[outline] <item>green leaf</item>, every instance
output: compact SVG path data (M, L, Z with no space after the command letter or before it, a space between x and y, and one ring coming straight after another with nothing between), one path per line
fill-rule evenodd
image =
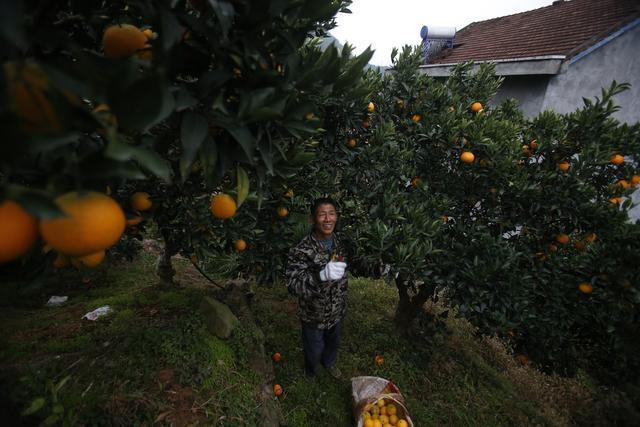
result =
M14 184L9 184L7 187L7 194L8 198L14 200L30 213L40 219L50 219L59 217L63 215L63 212L59 209L50 196L43 191L33 189Z
M177 43L181 41L183 29L182 27L173 14L167 10L162 10L161 15L160 36L162 43L162 47L164 51L168 51Z
M180 161L180 170L183 182L188 175L188 171L196 156L200 147L208 133L208 124L206 120L202 115L192 112L186 112L182 118L181 129L181 138L183 150Z
M115 139L110 141L108 146L105 152L105 156L115 160L122 161L135 160L142 166L157 176L168 182L170 181L171 171L169 164L156 152L149 148L135 146L121 142L120 140Z
M238 166L237 169L237 206L240 207L246 198L249 192L250 185L250 181L247 173L242 167Z
M45 398L40 397L35 399L31 402L31 403L29 407L22 412L21 415L24 416L30 415L36 412L42 408L46 402Z
M181 111L190 108L198 104L198 99L192 96L192 94L185 88L180 87L174 92L175 102L175 107L176 111Z
M157 75L151 75L138 80L125 87L110 91L109 104L118 121L119 126L124 129L137 130L145 130L165 119L173 110L175 106L174 98L168 89L165 80Z
M235 126L232 124L222 124L226 129L240 145L249 160L252 161L254 149L255 151L256 141L254 136L248 128L244 127Z

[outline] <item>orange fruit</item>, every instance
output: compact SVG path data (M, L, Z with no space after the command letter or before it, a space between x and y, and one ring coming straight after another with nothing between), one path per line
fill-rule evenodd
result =
M273 387L273 391L276 396L280 396L283 394L283 390L281 386L279 384L275 384Z
M283 195L283 197L290 199L293 198L294 194L293 190L292 189L288 189Z
M550 246L549 244L549 251L552 252L556 252L558 251L558 247L555 245L551 244Z
M556 236L556 241L561 244L566 244L568 243L570 239L569 236L563 233L561 233Z
M398 420L398 416L394 413L389 415L389 424L393 426L397 425Z
M618 204L622 203L623 199L619 197L609 198L609 202L613 204Z
M214 217L221 219L227 219L232 217L236 214L237 206L235 200L230 196L226 194L219 194L211 198L210 209Z
M615 154L610 158L610 162L615 165L619 165L623 163L624 162L624 158L623 156L619 154Z
M367 110L369 113L373 113L375 110L375 104L373 102L369 102L367 106Z
M51 100L54 91L50 84L47 76L35 62L29 62L22 64L17 64L13 62L8 62L3 65L4 72L6 97L9 109L21 119L20 128L26 135L53 135L61 133L62 128Z
M104 260L105 256L105 251L98 251L98 252L81 257L78 258L81 264L87 267L93 268L100 264Z
M380 422L384 425L389 423L389 418L386 414L382 413L382 411L383 409L386 413L386 409L383 405L383 407L381 407L381 414L379 418Z
M374 359L375 364L378 366L382 366L384 363L384 357L380 355L376 355Z
M576 250L580 251L584 251L585 247L584 243L580 242L576 242L574 246Z
M349 148L355 148L357 146L357 142L356 140L352 138L347 141L347 143L346 143Z
M592 285L586 282L584 282L580 284L578 288L582 293L589 294L593 292L593 289Z
M126 222L124 213L118 204L111 198L104 194L96 192L69 192L55 199L56 204L66 216L40 221L40 231L45 242L61 253L70 256L79 257L105 250L117 242L125 229Z
M378 419L373 419L373 427L383 427L382 422Z
M277 213L279 217L285 217L287 216L289 212L287 208L285 207L280 207L277 209Z
M146 211L152 207L152 202L149 194L145 192L135 192L130 198L130 204L132 208L136 211Z
M538 145L537 140L535 139L531 141L529 145L532 150L533 150L537 149Z
M640 183L640 175L633 175L630 180L632 185L634 186L638 186Z
M631 184L627 181L623 179L621 179L616 182L616 186L618 186L626 190L626 189L630 188Z
M417 188L422 184L422 180L418 177L414 177L411 181L411 185L413 188Z
M13 201L8 200L0 203L0 263L2 263L14 260L25 254L28 250L35 242L38 236L38 226L36 218L28 213L17 203Z
M471 104L470 108L472 112L477 113L483 109L483 107L481 103L479 102L475 102Z
M591 233L585 237L585 241L589 243L592 243L597 240L597 236L596 233Z
M374 425L374 420L369 417L365 417L363 424L364 427L373 427Z
M126 219L126 225L129 226L134 226L140 224L143 220L144 219L140 216L137 216L133 217Z
M235 241L234 245L235 249L239 252L241 252L245 250L247 246L247 244L244 239L239 239Z
M280 362L282 359L281 353L277 352L272 355L272 360L275 362Z
M139 52L147 47L147 36L136 26L128 24L112 25L106 29L103 35L102 44L105 57L112 59L123 59Z
M411 118L412 122L417 123L421 121L421 115L417 114L414 114Z
M397 409L395 405L391 403L386 406L387 408L387 414L389 414L391 416L397 414ZM393 422L392 424L394 424Z
M56 258L53 263L54 268L64 268L69 266L70 264L70 258L62 254L58 254Z
M385 406L385 402L384 399L379 399L376 403L379 408L383 408L381 407Z
M465 151L461 154L460 158L462 162L469 164L474 163L472 162L476 159L475 158L474 154L468 151Z
M567 162L565 161L557 164L558 169L561 171L565 172L569 170L570 166L571 165Z
M408 427L408 424L406 420L402 419L401 419L397 421L396 427Z

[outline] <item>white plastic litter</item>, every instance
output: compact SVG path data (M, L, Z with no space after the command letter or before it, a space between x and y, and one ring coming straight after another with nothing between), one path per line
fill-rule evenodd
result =
M47 301L46 305L49 306L57 306L61 305L67 301L68 300L68 296L51 296L49 300Z
M113 310L108 306L102 306L86 314L81 318L83 319L87 319L93 321L111 312Z

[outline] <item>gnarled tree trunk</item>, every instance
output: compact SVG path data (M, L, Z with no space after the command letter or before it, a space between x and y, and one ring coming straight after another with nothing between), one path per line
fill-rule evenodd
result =
M410 331L411 324L418 314L424 304L434 293L435 286L426 284L422 284L419 289L418 293L412 296L408 293L409 287L408 279L399 274L395 281L399 296L399 300L394 318L395 326L399 333L406 336Z
M177 253L176 247L172 243L171 235L169 229L161 229L161 233L164 241L164 249L158 260L156 271L160 279L160 286L167 287L175 286L174 277L176 272L172 265L171 257Z

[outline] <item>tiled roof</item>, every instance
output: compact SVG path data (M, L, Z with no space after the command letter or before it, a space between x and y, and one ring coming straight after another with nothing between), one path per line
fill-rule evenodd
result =
M443 64L474 60L478 61L532 57L551 55L565 55L569 57L576 54L595 43L636 18L640 17L640 0L571 0L569 1L557 1L549 6L521 13L473 23L465 27L456 34L454 47L443 51L430 59L429 64Z

